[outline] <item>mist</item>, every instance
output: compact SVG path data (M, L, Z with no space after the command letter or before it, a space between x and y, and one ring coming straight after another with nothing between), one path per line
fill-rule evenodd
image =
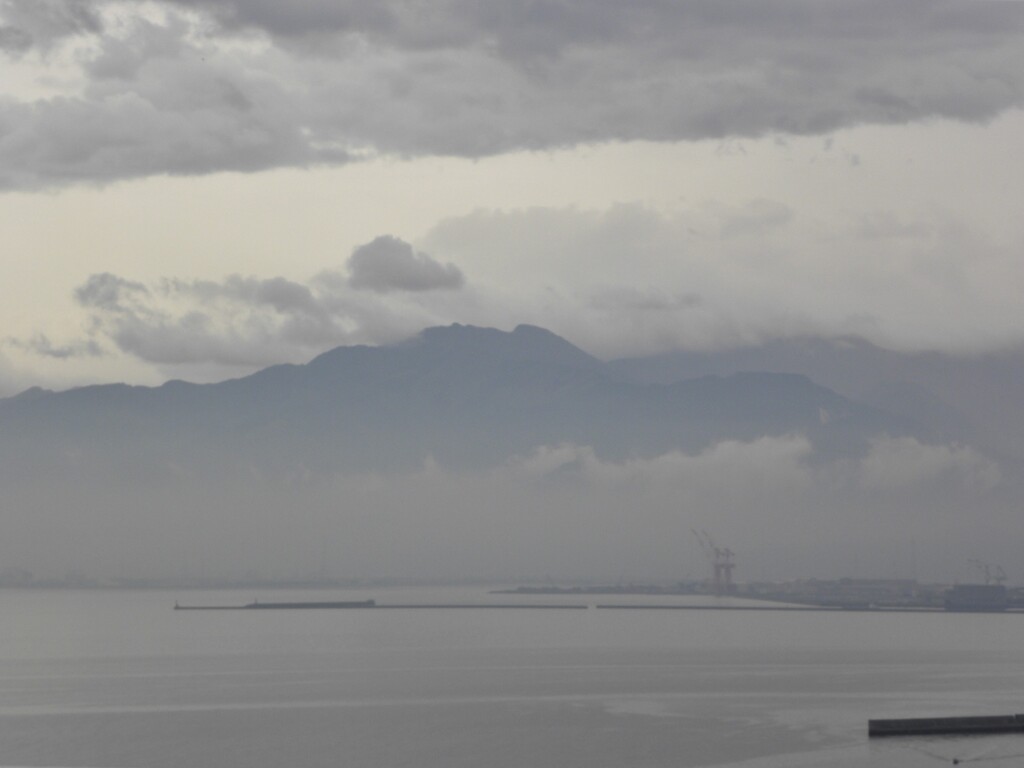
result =
M428 458L413 471L268 474L252 466L212 472L168 466L113 475L105 470L4 472L6 532L0 550L5 567L29 570L38 578L59 579L72 572L102 581L153 580L212 582L329 580L650 582L671 583L704 579L707 567L690 529L706 529L737 553L737 580L748 581L798 578L879 577L951 581L966 576L970 557L983 557L1005 563L1011 579L1021 579L1012 543L1024 530L1016 513L1021 484L973 449L922 444L912 439L879 439L860 460L817 461L811 443L799 434L744 442L722 441L695 455L674 451L646 459L602 461L590 447L570 444L542 446L490 469L472 471L447 469Z

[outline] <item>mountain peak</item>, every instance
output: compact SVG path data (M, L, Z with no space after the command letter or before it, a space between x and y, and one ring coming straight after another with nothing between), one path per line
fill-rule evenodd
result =
M540 327L524 324L518 325L510 332L488 327L457 324L428 328L403 344L440 352L463 352L476 355L496 355L519 361L543 362L581 368L591 368L602 365L598 360L556 334Z
M9 398L12 400L26 401L34 399L48 394L52 394L52 391L38 386L33 386Z

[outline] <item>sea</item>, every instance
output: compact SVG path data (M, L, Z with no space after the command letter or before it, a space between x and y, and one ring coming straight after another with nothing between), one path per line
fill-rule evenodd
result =
M702 765L741 768L932 766L974 761L993 766L1024 766L1024 735L867 739L869 718L1000 714L1024 712L1024 615L637 610L596 609L598 603L716 604L713 598L629 596L493 595L484 587L312 591L0 590L0 766L91 768L260 768L342 766L385 768L695 768ZM384 604L553 603L590 605L587 610L418 609L350 610L174 611L174 604L239 605L254 601L366 600Z

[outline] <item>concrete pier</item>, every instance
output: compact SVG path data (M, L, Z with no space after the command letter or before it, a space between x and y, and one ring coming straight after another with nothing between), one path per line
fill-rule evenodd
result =
M868 728L869 737L936 735L961 735L1015 732L1024 732L1024 715L1020 714L1005 715L953 717L895 719L869 719Z
M450 609L479 609L550 610L586 610L589 606L582 604L492 604L460 603L438 604L379 604L372 600L364 601L322 602L255 602L243 605L182 605L175 603L174 610L183 611L291 610L369 609L386 610L400 609L404 610L419 609L445 610Z

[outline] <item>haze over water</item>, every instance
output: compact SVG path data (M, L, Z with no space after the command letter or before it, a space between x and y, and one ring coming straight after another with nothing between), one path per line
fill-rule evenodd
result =
M1000 713L1017 712L1024 675L1024 650L1019 645L1020 615L990 615L637 611L365 610L331 611L173 612L175 599L185 604L243 604L252 600L375 599L382 604L429 602L497 602L484 588L299 593L107 591L0 591L5 630L0 636L0 765L114 768L181 766L499 766L594 768L632 766L810 766L939 765L935 756L963 758L984 751L991 765L1016 764L1008 756L1024 752L1024 737L867 741L866 726L870 717ZM501 596L500 602L691 602L699 598Z

